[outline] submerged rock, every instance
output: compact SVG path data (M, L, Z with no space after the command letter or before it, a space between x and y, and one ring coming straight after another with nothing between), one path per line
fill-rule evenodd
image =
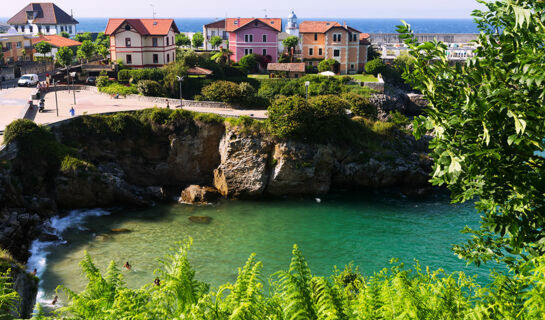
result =
M205 186L203 187L196 185L192 185L182 191L180 199L180 202L194 204L204 204L213 202L218 200L221 196L217 189L210 187Z
M115 228L110 230L112 231L110 232L117 233L128 233L133 232L129 229L123 228Z
M205 224L210 224L213 219L212 217L204 216L190 216L188 219L192 222L196 223Z

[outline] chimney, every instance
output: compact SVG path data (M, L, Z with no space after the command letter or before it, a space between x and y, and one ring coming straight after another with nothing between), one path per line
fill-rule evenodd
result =
M347 28L346 22L344 20L343 23L344 28Z

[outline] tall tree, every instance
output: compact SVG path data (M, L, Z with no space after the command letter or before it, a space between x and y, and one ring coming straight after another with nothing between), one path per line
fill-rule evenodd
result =
M96 51L96 47L94 43L89 40L85 40L82 44L78 49L77 52L78 58L82 58L88 61L94 56Z
M198 48L202 46L204 42L204 37L202 33L200 32L198 32L194 34L192 38L192 44L194 48Z
M418 118L415 122L417 137L431 130L434 138L431 143L434 166L432 182L437 185L448 185L455 202L476 201L476 208L483 215L479 230L466 229L473 236L467 243L455 247L455 253L478 264L492 259L509 263L515 262L514 257L539 256L545 254L545 160L543 153L545 146L545 110L542 105L545 98L545 52L542 47L545 42L545 2L538 0L505 0L493 2L480 1L488 10L474 12L480 33L476 43L476 56L451 67L447 58L447 46L438 42L418 43L407 24L397 28L414 58L411 72L405 72L404 77L430 101L430 108L426 115Z
M45 57L47 54L51 53L52 49L52 45L50 43L43 41L40 42L34 45L34 50L35 48L36 52L41 54Z
M186 47L191 45L191 39L186 35L182 33L178 34L177 33L175 40L177 46L182 47Z
M214 36L210 38L210 43L213 47L215 49L221 45L223 41L224 40L220 37L218 36Z
M284 47L287 51L289 56L290 56L290 61L293 62L293 54L292 50L295 50L299 42L299 38L296 36L290 36L288 37L282 41L282 43Z
M71 65L74 55L73 51L68 47L62 47L60 48L59 48L56 54L56 59L58 63L64 66L68 66Z
M110 53L109 48L109 47L103 45L99 45L97 48L97 53L105 59L107 59Z
M86 33L81 33L77 34L74 38L74 40L79 42L83 42L87 40L92 41L92 34L89 32L84 32Z

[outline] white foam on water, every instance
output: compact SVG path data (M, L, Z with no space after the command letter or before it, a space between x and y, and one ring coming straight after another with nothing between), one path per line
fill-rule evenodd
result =
M75 227L81 230L85 228L79 226L89 217L96 217L108 215L111 213L101 209L92 209L90 210L72 210L67 216L61 217L54 217L44 223L44 227L52 231L60 239L57 241L47 241L34 240L31 245L30 250L31 255L27 263L27 270L31 271L35 269L37 271L36 275L41 279L47 267L47 257L50 252L48 248L55 246L61 245L67 242L62 238L62 234L69 228ZM46 299L44 291L42 287L42 281L40 280L37 297L36 301L44 306L51 307L51 299Z

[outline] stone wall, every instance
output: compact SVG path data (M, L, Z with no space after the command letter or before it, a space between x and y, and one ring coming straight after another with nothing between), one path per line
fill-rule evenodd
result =
M362 85L368 87L378 92L379 93L384 93L384 89L385 83L381 74L378 74L377 79L378 77L378 81L376 82L363 82Z

